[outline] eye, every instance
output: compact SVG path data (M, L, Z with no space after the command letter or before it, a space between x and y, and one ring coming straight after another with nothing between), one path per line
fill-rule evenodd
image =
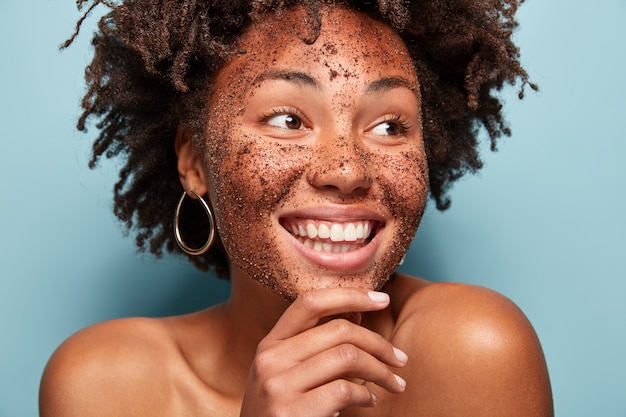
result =
M271 126L277 127L283 129L296 130L304 129L302 121L298 116L291 114L278 114L267 119L266 123Z
M397 136L404 135L409 128L409 127L405 122L401 121L398 117L391 118L393 119L383 121L383 122L376 125L371 129L371 133L375 135L382 136Z

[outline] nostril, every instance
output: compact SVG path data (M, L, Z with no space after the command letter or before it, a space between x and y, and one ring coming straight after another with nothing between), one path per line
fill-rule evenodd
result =
M328 136L319 142L315 154L311 157L310 172L307 179L310 184L320 189L336 191L344 195L360 194L371 187L374 181L370 173L369 160L356 139L348 136Z
M360 190L366 190L370 188L374 182L374 178L370 174L367 169L359 164L355 165L345 161L335 161L335 164L315 164L311 168L310 174L307 177L308 182L315 187L322 189L334 189L345 194L351 194Z

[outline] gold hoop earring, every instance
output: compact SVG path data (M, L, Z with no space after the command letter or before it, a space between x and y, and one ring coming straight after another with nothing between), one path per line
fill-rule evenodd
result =
M185 190L178 203L175 214L175 226L174 230L175 234L175 239L179 247L186 253L190 255L195 255L195 256L203 254L208 251L214 242L215 236L215 224L213 214L210 207L206 201L194 191L190 191L201 204L208 217L209 223L209 235L205 244L201 247L196 249L188 246L182 238L179 225L179 220L180 212L184 199L188 194Z

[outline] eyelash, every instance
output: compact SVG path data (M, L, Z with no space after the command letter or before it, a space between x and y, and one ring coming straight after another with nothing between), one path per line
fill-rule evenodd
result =
M265 123L274 117L281 115L292 115L296 117L300 120L303 125L306 125L306 119L304 115L298 109L289 107L283 107L279 108L273 109L268 112L263 114L260 118L261 122Z
M279 108L273 109L263 114L260 119L264 123L265 123L274 117L281 115L292 115L298 118L303 125L307 125L305 116L298 109L290 107L281 107ZM408 122L408 120L399 115L388 115L381 121L374 126L375 127L379 126L380 124L392 122L397 123L401 131L396 136L402 136L414 126Z
M408 120L399 115L388 115L390 116L385 116L385 118L374 126L372 129L376 128L382 124L392 122L397 124L401 131L395 136L401 136L405 135L407 131L411 129L414 126L408 122Z

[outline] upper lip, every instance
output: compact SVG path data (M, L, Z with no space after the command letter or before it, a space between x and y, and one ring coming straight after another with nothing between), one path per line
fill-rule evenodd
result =
M386 223L387 218L384 214L372 209L362 207L348 206L327 206L322 206L310 207L293 210L289 210L279 214L278 219L299 218L323 221L332 222L346 222L362 220L372 220L379 223Z

